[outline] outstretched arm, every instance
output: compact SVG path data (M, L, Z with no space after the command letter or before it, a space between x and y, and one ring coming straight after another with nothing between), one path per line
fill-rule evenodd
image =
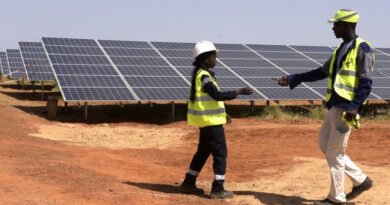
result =
M323 66L311 71L303 73L290 75L284 76L283 77L274 79L278 84L282 86L286 86L289 85L290 89L293 89L301 83L304 82L311 82L321 80L328 77L329 76L329 72L330 58Z

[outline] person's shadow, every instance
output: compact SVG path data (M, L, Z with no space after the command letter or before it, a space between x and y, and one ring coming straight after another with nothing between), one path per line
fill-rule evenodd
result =
M187 193L183 193L179 185L161 184L145 183L139 182L135 182L125 181L122 183L132 186L136 186L136 187L153 191L155 191L170 194L181 194L192 195L197 196L203 198L208 198L208 196L206 195L198 195Z
M313 204L314 200L310 200L297 196L288 196L271 193L260 192L250 191L232 191L237 195L251 195L253 196L262 203L268 205L294 205ZM162 184L144 183L140 182L136 182L124 181L123 183L131 186L135 186L139 188L170 194L184 194L178 185ZM208 195L193 195L204 198L208 198Z

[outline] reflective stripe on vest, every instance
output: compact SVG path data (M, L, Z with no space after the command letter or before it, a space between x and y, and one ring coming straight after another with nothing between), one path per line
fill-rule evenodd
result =
M361 43L364 42L368 43L370 46L370 43L360 38L356 38L355 46L353 48L349 48L349 50L344 61L343 61L341 66L337 73L335 78L335 82L332 82L332 74L334 71L334 67L337 56L337 52L339 48L335 49L332 56L329 69L329 74L327 87L326 100L327 103L330 99L332 94L333 89L339 96L352 102L355 96L356 90L359 84L359 78L357 70L357 63L358 50ZM375 58L373 55L373 64L375 60Z
M226 114L224 105L223 101L215 101L212 97L202 90L202 86L201 77L206 75L217 88L219 90L218 84L215 80L210 74L210 73L202 69L200 69L196 75L195 84L195 101L188 101L188 107L187 116L188 124L201 127L217 125L226 124Z

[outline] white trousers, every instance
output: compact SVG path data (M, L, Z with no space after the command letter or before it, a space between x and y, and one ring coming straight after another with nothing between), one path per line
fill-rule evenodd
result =
M348 140L351 132L351 128L341 119L343 109L332 107L328 112L322 126L319 136L319 144L321 151L325 154L328 165L330 169L331 175L331 186L328 198L333 201L338 202L346 202L346 198L344 190L344 182L345 174L349 176L353 182L353 186L360 185L367 177L351 159L347 156L346 151Z

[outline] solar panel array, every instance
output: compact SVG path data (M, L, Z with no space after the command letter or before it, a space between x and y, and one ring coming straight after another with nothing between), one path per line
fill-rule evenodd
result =
M25 68L20 51L21 50L15 49L6 49L6 54L10 72L11 77L14 79L19 79L25 76L26 75L25 70Z
M0 59L1 69L1 73L4 75L8 75L10 71L9 70L8 62L6 54L6 52L0 52Z
M19 42L20 49L26 69L26 71L27 79L33 81L54 80L55 78L51 67L50 62L47 56L44 48L41 42Z
M390 99L390 79L389 81L390 75L390 49L388 48L376 48L378 49L374 49L376 62L375 65L376 66L375 71L373 77L373 93L375 93L378 97L386 99Z
M57 80L65 101L120 101L143 100L187 100L193 69L192 49L195 43L163 42L150 42L106 40L59 38L49 38L43 37L41 42L19 42L20 50L8 49L4 52L0 52L0 70L4 75L11 74L11 78L18 79L26 75L28 80ZM293 90L279 86L271 79L285 75L306 72L317 68L324 64L331 56L334 48L323 46L241 44L215 44L221 50L218 54L217 65L213 70L216 74L221 91L232 90L247 86L255 89L252 96L239 96L239 99L264 99L281 100L285 99L308 100L317 100L324 99L326 91L327 80L303 83ZM373 50L376 56L376 67L372 75L374 83L370 99L390 99L390 48L377 48Z

